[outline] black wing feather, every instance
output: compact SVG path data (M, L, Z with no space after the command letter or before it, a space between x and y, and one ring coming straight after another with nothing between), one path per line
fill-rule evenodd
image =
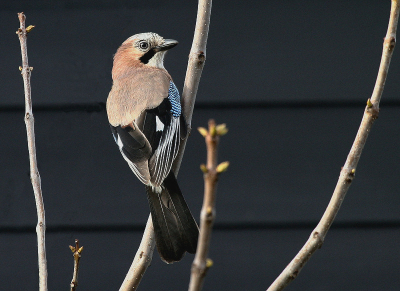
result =
M132 163L136 163L144 160L148 160L151 156L152 150L150 145L146 138L140 130L135 130L130 127L123 128L120 126L115 127L111 126L112 131L115 139L118 145L118 137L122 144L121 150Z
M152 154L153 156L154 152L158 146L162 135L162 132L157 132L156 129L157 125L156 123L156 119L157 115L152 111L147 111L146 114L143 126L143 134L145 135L149 142L152 148Z

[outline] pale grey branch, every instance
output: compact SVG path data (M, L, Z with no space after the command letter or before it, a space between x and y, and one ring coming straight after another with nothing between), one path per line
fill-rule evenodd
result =
M190 50L188 65L184 85L182 96L182 102L183 110L188 126L188 132L190 134L192 114L198 87L205 60L206 50L211 11L212 0L199 0L195 30L191 51ZM135 290L139 284L148 266L150 265L155 245L154 232L150 215L149 217L139 249L127 274L123 283L120 288L120 291ZM185 140L181 141L179 152L172 169L177 177L178 173L189 134L188 134ZM147 259L137 259L138 256L142 256Z
M201 291L205 277L208 270L212 265L212 260L208 258L213 223L214 223L216 214L215 205L217 184L220 173L226 171L230 163L226 162L217 165L217 161L218 147L220 136L226 134L227 130L224 124L216 126L214 120L209 120L209 128L208 132L205 128L199 128L200 132L205 138L207 149L207 165L202 165L200 167L204 174L204 182L205 186L203 204L201 214L200 233L195 258L192 264L191 275L189 287L189 291Z
M145 272L151 263L154 250L155 246L154 231L152 223L151 214L148 219L144 233L139 247L129 270L119 290L121 291L130 290L137 290L138 287Z
M47 291L47 279L48 275L47 270L47 265L45 245L45 232L46 228L45 219L45 212L41 187L41 181L37 165L35 140L34 125L34 118L32 110L31 91L30 79L33 68L29 67L27 49L27 34L32 30L34 26L29 26L25 29L25 21L26 17L23 12L17 14L20 22L20 27L16 32L20 41L22 60L22 66L20 68L24 83L25 101L25 119L30 165L30 175L35 197L38 221L36 227L38 247L39 286L39 291Z
M356 168L369 133L375 120L378 116L379 112L379 105L388 72L390 62L396 42L396 33L399 14L399 0L392 0L390 18L387 33L384 40L382 57L376 82L371 99L368 99L362 121L351 149L344 166L341 171L335 190L323 216L305 244L299 252L272 284L267 291L283 290L289 283L295 279L301 270L316 250L322 246L325 237L337 214L348 190L355 176Z

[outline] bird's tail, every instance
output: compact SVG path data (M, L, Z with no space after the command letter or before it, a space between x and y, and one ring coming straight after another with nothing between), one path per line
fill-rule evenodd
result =
M186 251L192 254L196 252L199 229L187 205L181 192L176 179L172 171L171 171L164 181L162 187L161 193L157 193L151 186L146 186L146 191L150 207L155 234L155 238L158 251L163 261L167 263L172 263L180 260Z

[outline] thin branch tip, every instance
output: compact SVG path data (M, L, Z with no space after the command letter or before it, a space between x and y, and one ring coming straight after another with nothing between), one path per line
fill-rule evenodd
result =
M20 21L21 22L25 22L26 18L25 14L23 13L25 12L20 12L19 14L18 12L18 17Z

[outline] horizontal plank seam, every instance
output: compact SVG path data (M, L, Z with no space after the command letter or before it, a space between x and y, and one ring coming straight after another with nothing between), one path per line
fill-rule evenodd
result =
M317 222L313 222L291 222L283 223L275 222L231 223L218 223L214 225L213 229L217 231L240 231L253 230L293 230L310 229L314 228ZM145 225L125 225L121 224L115 225L91 225L90 224L77 226L71 225L47 225L47 233L78 232L143 232ZM400 228L400 221L350 221L348 222L337 222L331 227L334 229L393 229ZM4 234L9 233L35 233L35 225L27 225L25 226L0 226L0 233Z
M198 102L195 106L195 110L210 110L214 109L223 110L241 110L254 109L258 110L275 109L308 109L316 108L314 109L345 108L364 108L366 103L363 101L276 101L278 102L268 101L253 102ZM84 111L89 112L98 112L105 111L105 102L94 102L92 103L53 104L43 104L34 106L34 111L57 112ZM0 112L24 112L24 105L0 105ZM400 100L390 100L381 103L381 106L386 107L400 107Z

